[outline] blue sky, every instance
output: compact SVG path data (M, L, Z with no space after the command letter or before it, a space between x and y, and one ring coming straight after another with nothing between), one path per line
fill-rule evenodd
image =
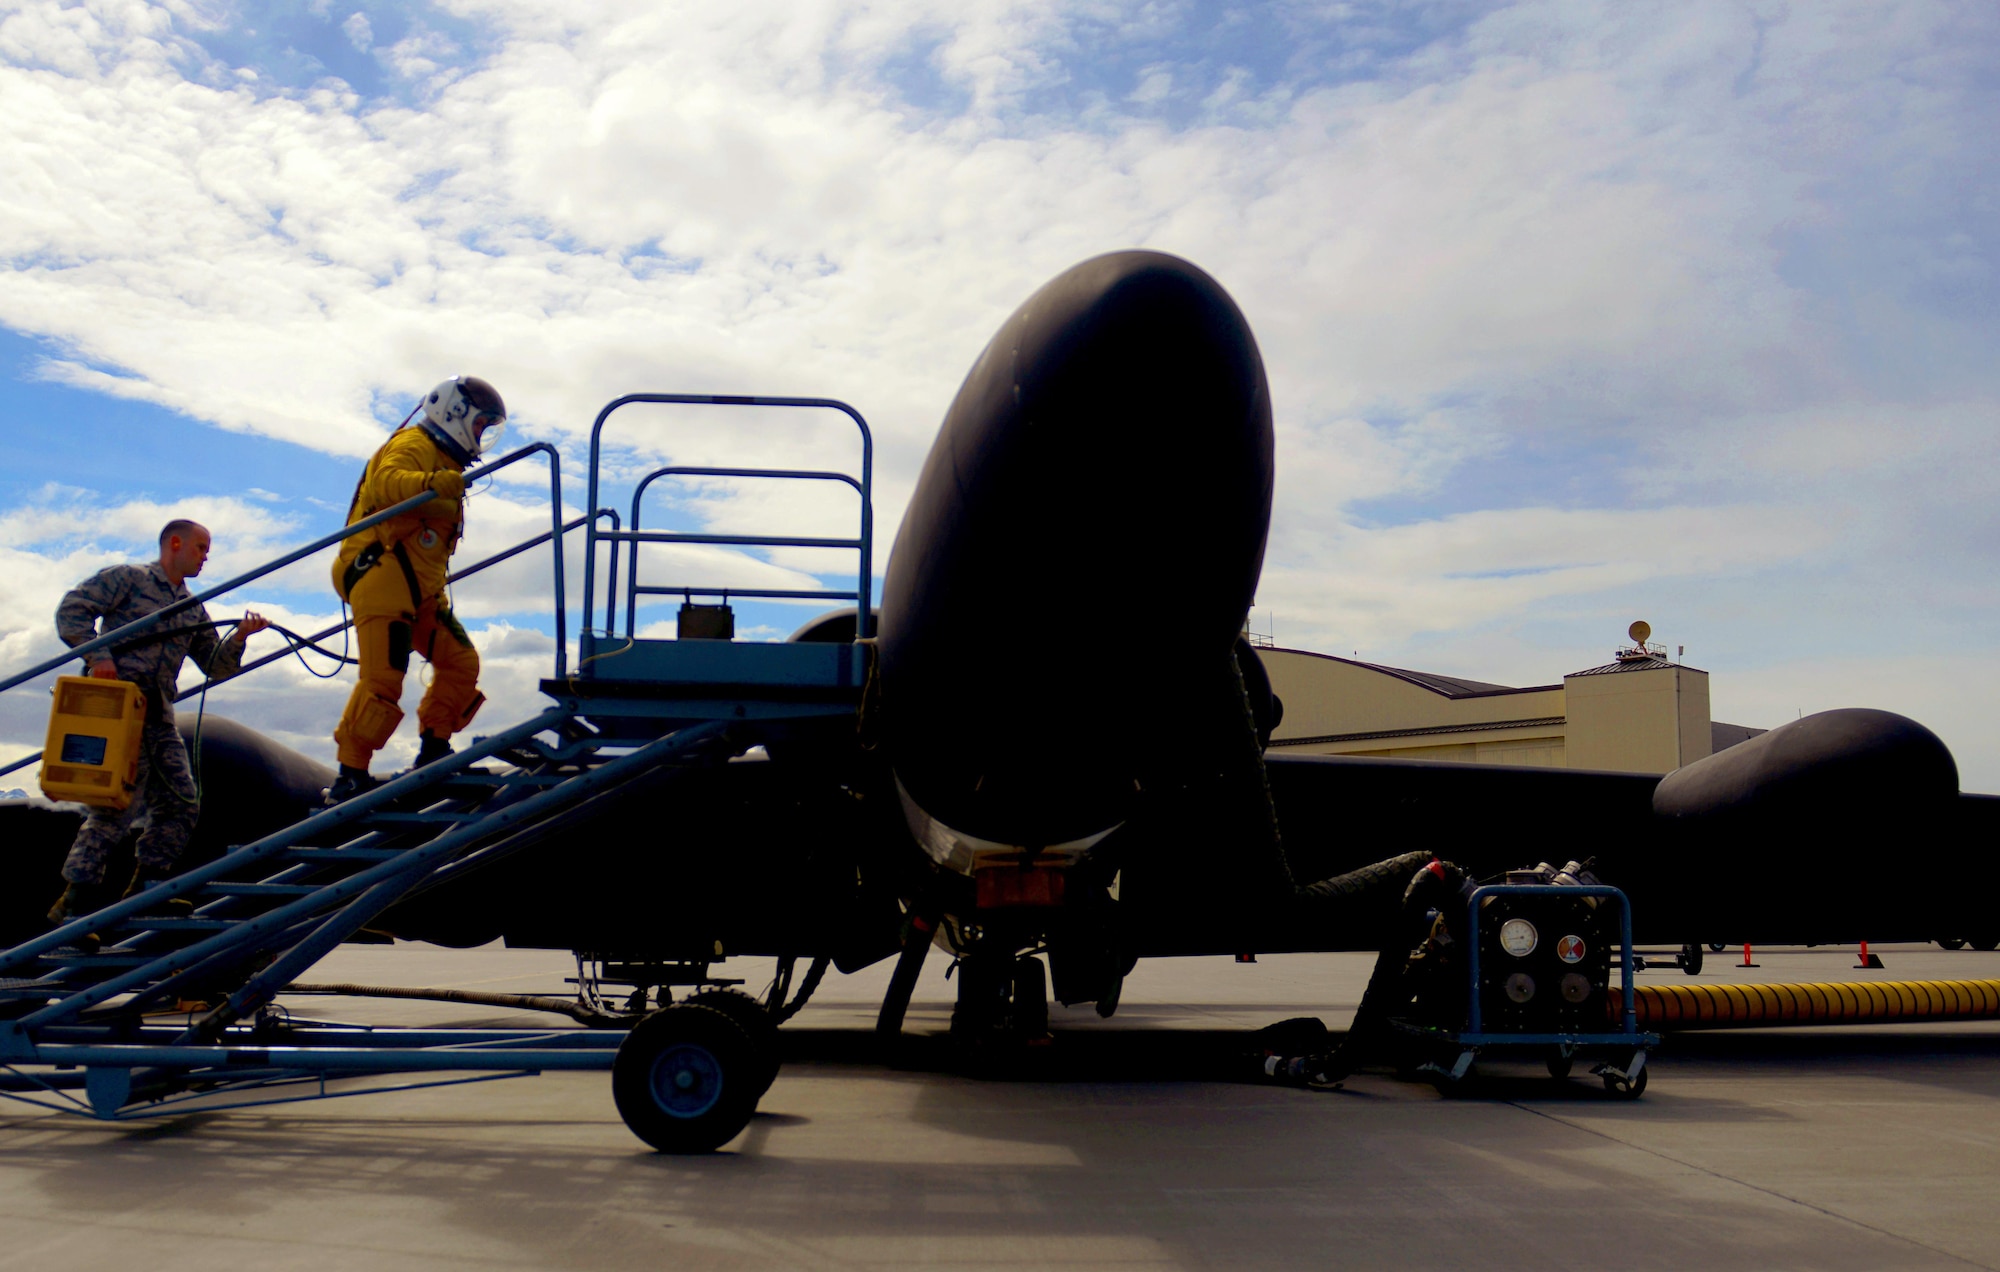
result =
M2000 789L1996 463L2000 11L1978 3L1074 4L916 0L781 5L172 3L11 6L0 20L0 551L15 583L0 598L0 662L21 666L50 644L46 616L62 589L102 563L136 555L163 516L191 509L212 522L231 571L333 525L365 456L423 388L459 370L494 378L515 409L514 439L556 442L577 504L585 432L602 401L633 389L828 395L854 402L876 426L880 566L928 442L958 380L1002 317L1049 275L1097 251L1144 245L1187 255L1227 285L1257 328L1278 403L1280 498L1256 625L1294 644L1503 683L1542 683L1603 660L1635 617L1712 673L1716 716L1762 726L1835 705L1879 705L1930 723L1955 748L1971 788ZM836 421L641 419L622 432L617 472L672 462L852 464L855 447ZM527 709L550 654L547 559L523 560L459 596L486 650L496 709ZM665 524L844 534L853 510L839 501L712 486L660 509ZM292 672L226 689L229 703L318 754L340 690ZM479 494L469 552L489 550L546 524L535 474ZM321 622L335 609L315 565L260 585L251 599L292 621ZM838 578L841 564L784 552L764 561L680 560L785 587ZM0 748L33 748L34 704L0 703ZM811 609L759 605L741 625L781 636Z

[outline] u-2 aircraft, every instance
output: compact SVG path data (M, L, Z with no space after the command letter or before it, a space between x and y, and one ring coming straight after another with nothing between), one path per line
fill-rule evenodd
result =
M1662 776L1264 752L1282 709L1243 633L1269 534L1276 457L1269 386L1248 321L1219 283L1186 260L1129 250L1081 262L1027 298L981 352L945 415L887 562L867 699L849 723L703 769L665 769L613 791L520 850L397 903L374 926L397 938L576 950L640 984L696 983L722 956L823 959L844 971L898 958L881 1026L896 1029L926 950L940 946L960 962L954 1030L978 1037L1040 1030L1048 998L1115 1011L1123 978L1139 957L1377 948L1414 863L1443 855L1478 877L1542 861L1592 858L1597 876L1627 890L1640 942L1998 941L2000 798L1961 794L1950 751L1922 725L1886 712L1852 708L1810 716ZM257 733L210 715L203 739L207 799L193 857L249 840L314 808L330 773ZM17 805L4 944L30 925L75 817ZM807 623L792 640L852 641L860 634L853 609Z

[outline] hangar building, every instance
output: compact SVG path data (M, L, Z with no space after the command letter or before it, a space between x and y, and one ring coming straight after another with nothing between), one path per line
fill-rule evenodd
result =
M1765 731L1711 720L1708 672L1669 660L1663 646L1647 644L1635 625L1634 645L1617 650L1613 662L1564 675L1560 683L1517 688L1271 646L1258 650L1285 711L1269 746L1280 753L1372 756L1462 762L1526 765L1662 774Z

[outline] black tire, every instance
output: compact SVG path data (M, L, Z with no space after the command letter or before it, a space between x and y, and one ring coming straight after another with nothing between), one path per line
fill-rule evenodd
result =
M1635 1079L1629 1081L1609 1075L1604 1075L1603 1084L1608 1094L1621 1099L1635 1100L1642 1096L1647 1086L1650 1069L1642 1068Z
M1984 933L1968 937L1966 943L1971 949L1981 951L1991 951L2000 946L2000 934Z
M1707 950L1711 953L1720 953L1727 948L1725 944L1719 943L1707 943Z
M1953 938L1949 939L1937 939L1936 944L1946 951L1954 951L1964 948L1967 942L1962 938Z
M662 1153L689 1154L712 1152L739 1134L749 1122L761 1093L755 1085L756 1047L739 1026L718 1010L689 1003L663 1008L639 1022L618 1049L612 1071L613 1098L626 1125L642 1140Z
M775 1080L780 1068L778 1026L759 1002L744 991L728 988L710 988L691 995L685 1002L719 1011L739 1027L755 1046L761 1065L757 1076L757 1094L760 1099Z
M1684 973L1691 976L1698 976L1703 969L1705 958L1702 944L1690 942L1683 945L1680 953L1679 964Z
M950 1023L950 1033L955 1042L974 1047L985 1047L1012 1040L1011 1019L1015 961L1012 957L987 953L974 953L961 958L957 966L958 992Z
M1570 1077L1573 1068L1574 1058L1568 1055L1555 1055L1547 1058L1546 1067L1551 1078L1558 1080L1564 1080Z

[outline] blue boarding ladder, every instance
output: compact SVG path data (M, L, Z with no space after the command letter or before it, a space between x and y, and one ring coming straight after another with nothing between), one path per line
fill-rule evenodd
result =
M591 430L588 512L564 522L558 453L546 443L525 447L466 474L469 483L540 453L550 462L551 529L452 575L462 579L546 543L552 545L556 649L545 709L450 756L38 936L0 952L0 1096L57 1110L120 1119L482 1081L561 1069L614 1070L625 1029L406 1029L295 1022L274 1001L290 982L401 899L529 845L603 791L664 767L717 764L794 728L851 720L861 698L865 646L640 640L632 614L642 596L662 592L719 595L724 589L640 585L639 546L667 542L853 549L859 556L853 591L726 589L726 595L853 599L866 635L872 555L871 440L867 422L849 405L828 399L635 393L610 402ZM661 468L635 491L629 529L614 509L598 507L601 436L614 412L635 404L825 408L846 414L862 433L858 475L799 470ZM637 523L648 484L672 476L845 482L860 495L860 532L849 540L641 531ZM427 491L171 607L1 681L0 692L19 686L436 498ZM584 623L573 670L568 661L562 544L578 528L585 533ZM629 543L625 636L614 637L621 545ZM603 627L591 629L598 546L607 550ZM339 623L244 666L247 673L344 629ZM177 1022L169 1012L190 1000L205 1004ZM329 1089L343 1077L378 1081Z

